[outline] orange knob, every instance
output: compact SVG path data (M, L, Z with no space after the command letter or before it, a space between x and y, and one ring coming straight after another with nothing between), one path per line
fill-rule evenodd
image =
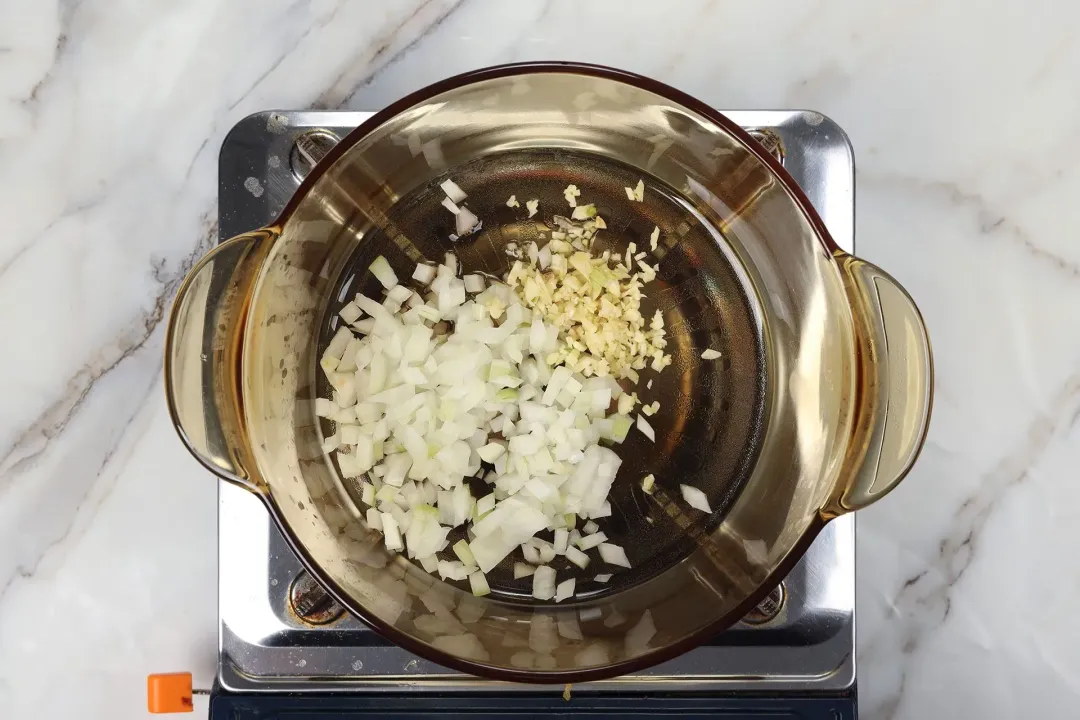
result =
M149 713L170 713L193 712L193 695L192 674L188 672L174 673L152 674L148 676L147 687L147 699Z

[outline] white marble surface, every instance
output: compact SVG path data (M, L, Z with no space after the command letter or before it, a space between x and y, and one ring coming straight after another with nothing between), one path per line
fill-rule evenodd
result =
M934 339L939 383L930 438L917 468L894 495L862 515L859 530L859 663L864 718L1075 717L1080 693L1080 577L1075 569L1080 523L1080 320L1080 246L1075 229L1080 179L1080 5L1051 0L987 5L970 0L906 2L588 2L211 0L142 2L0 0L0 338L0 718L143 718L145 673L188 668L208 684L215 659L215 489L173 437L160 381L163 315L181 277L215 233L216 153L225 132L242 116L262 108L373 108L446 74L489 64L539 58L579 59L621 66L666 80L722 108L815 108L837 119L855 142L858 166L858 249L896 275L921 303Z

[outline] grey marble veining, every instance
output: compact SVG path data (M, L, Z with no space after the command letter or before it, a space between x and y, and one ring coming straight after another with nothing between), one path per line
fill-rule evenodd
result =
M146 672L189 669L205 684L213 674L216 627L215 487L198 476L167 421L161 384L162 320L182 275L216 236L216 156L225 132L242 116L267 108L374 108L447 74L498 62L554 58L601 62L655 76L720 107L810 107L832 116L847 130L856 148L858 252L892 272L918 299L934 340L938 385L929 442L915 470L897 491L862 515L859 525L859 674L862 714L871 718L1073 716L1080 697L1080 581L1073 570L1080 517L1080 321L1080 246L1074 231L1080 185L1080 7L1050 0L989 6L965 0L888 3L673 2L313 1L194 0L182 3L0 2L0 329L0 666L0 717L93 718L142 716ZM63 670L63 686L44 667Z

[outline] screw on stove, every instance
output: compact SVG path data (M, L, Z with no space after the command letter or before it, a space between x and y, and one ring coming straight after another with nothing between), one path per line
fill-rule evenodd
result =
M763 625L778 617L786 601L787 593L782 581L752 610L741 621L750 625Z
M289 162L292 173L299 180L303 180L320 160L321 161L340 140L336 134L326 129L314 129L303 133L296 138L289 154Z
M345 613L344 608L340 605L306 572L302 571L293 581L289 589L288 595L290 608L299 620L306 624L315 626L328 624L340 618Z

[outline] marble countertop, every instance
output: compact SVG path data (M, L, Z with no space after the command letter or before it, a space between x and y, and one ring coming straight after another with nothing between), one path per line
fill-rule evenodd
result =
M857 150L858 253L890 270L920 302L934 340L938 382L933 422L923 455L909 478L885 501L861 514L858 533L858 658L862 714L867 718L1074 717L1080 697L1080 622L1068 614L1080 606L1080 576L1074 566L1080 522L1080 323L1080 248L1073 221L1080 189L1080 6L1048 0L988 5L970 0L867 3L536 1L195 0L179 3L54 2L0 3L0 256L0 626L0 718L143 718L146 673L190 668L203 686L212 679L216 654L215 485L182 449L166 416L161 377L163 318L183 274L216 236L216 156L225 131L250 112L271 108L374 108L442 76L485 65L525 59L575 59L619 66L665 80L721 108L816 108L844 126Z

